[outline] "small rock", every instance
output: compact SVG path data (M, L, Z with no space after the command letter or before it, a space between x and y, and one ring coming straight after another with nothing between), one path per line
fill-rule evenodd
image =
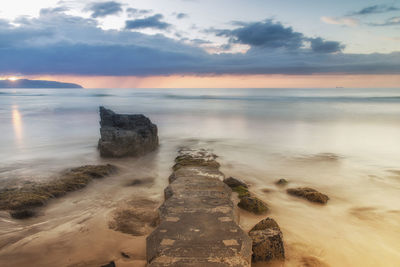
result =
M288 184L288 181L287 180L282 178L283 179L279 179L279 180L275 182L275 184L280 186L284 186Z
M253 196L245 196L241 198L239 203L238 204L239 207L250 212L252 212L256 214L262 214L268 211L268 207L267 206L264 202Z
M253 253L252 258L254 262L258 261L281 260L285 258L285 254L283 242L283 236L281 231L278 225L274 219L270 218L266 218L261 221L253 227L249 234L253 241L252 246Z
M263 193L269 193L274 192L274 190L269 188L265 188L261 190Z
M232 188L235 187L241 186L247 188L248 188L248 185L246 183L239 179L232 177L231 177L224 179L223 182L228 185L228 186Z
M140 179L135 179L131 181L126 185L128 186L138 186L143 185L150 184L154 182L154 179L149 177L148 178Z
M10 214L12 218L17 219L26 219L35 216L36 213L34 211L30 210L13 210L15 211L10 211Z
M107 264L100 266L103 267L116 267L115 263L116 262L112 261Z
M321 193L314 189L306 187L302 187L304 188L299 188L287 189L287 193L295 196L304 198L308 200L309 201L317 203L326 204L329 199L330 198L326 195Z
M268 217L262 220L253 227L250 231L263 230L272 228L276 228L280 229L278 224L277 223L274 219Z
M121 252L121 256L123 256L125 258L129 258L131 257L127 254L123 252Z

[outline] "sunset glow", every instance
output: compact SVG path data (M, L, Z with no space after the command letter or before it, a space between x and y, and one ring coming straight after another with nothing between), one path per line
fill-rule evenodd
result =
M155 76L142 77L132 76L80 76L60 75L30 76L27 78L34 79L60 81L80 84L86 88L333 88L337 87L358 88L380 88L378 87L393 88L398 87L400 83L400 75L348 75L332 74L330 75L215 75L211 76L185 75Z

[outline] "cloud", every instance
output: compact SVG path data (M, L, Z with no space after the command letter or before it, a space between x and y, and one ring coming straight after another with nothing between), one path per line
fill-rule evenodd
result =
M127 8L126 11L129 17L133 17L142 15L146 15L153 12L151 11L153 10L145 9L128 8Z
M393 26L400 25L400 16L395 16L397 17L392 17L386 20L385 22L381 23L371 23L368 25L375 26Z
M155 15L141 19L131 20L127 20L125 24L125 28L128 29L137 29L152 28L161 30L165 30L171 26L171 24L161 21L162 18L163 20L163 15L159 14L155 14Z
M110 1L106 2L97 2L89 4L85 9L85 11L90 11L92 12L91 16L92 18L105 17L109 15L114 15L119 13L122 12L122 4L114 1Z
M303 42L304 37L302 33L295 32L291 27L284 27L281 23L270 20L267 20L262 22L246 23L239 22L240 27L232 30L216 30L217 36L224 36L229 37L231 42L236 43L246 44L251 46L260 47L278 48L282 47L284 48L295 49L301 47Z
M136 76L202 74L302 74L327 73L365 74L400 74L400 53L382 54L356 54L332 53L338 50L338 43L317 37L309 38L277 23L278 28L283 28L291 38L284 37L281 43L275 35L272 42L255 42L253 38L244 38L240 35L241 41L253 44L252 48L244 53L232 53L210 54L200 47L201 40L185 43L167 37L161 34L150 35L128 30L105 30L99 27L98 20L69 15L64 13L41 12L39 17L25 17L17 27L13 21L0 20L0 75L8 75L18 73L22 75L45 75L49 74L60 75L64 74L77 75L129 75ZM302 42L310 42L310 48L303 47L292 49L300 44L293 41L293 35L301 37ZM241 24L237 28L245 28L249 25Z
M339 17L335 18L335 17L322 16L321 19L321 21L327 24L340 25L348 26L353 27L359 25L359 20L355 18L349 17Z
M308 38L301 33L295 31L290 27L284 27L281 23L270 20L265 20L267 21L250 23L236 22L239 27L232 30L214 30L218 36L223 36L228 37L230 43L237 43L249 45L253 48L268 48L273 49L282 48L295 51L293 50L305 49L305 42L311 42L311 51L319 53L333 53L340 52L345 46L336 41L327 41L320 38Z
M382 5L373 5L364 8L358 11L352 12L351 15L367 15L374 14L385 13L395 11L399 11L400 9L400 8L394 6Z
M311 44L311 48L314 52L321 53L332 53L341 52L345 47L344 45L339 42L333 41L326 41L321 38L317 37L319 38L314 38L310 39Z
M182 19L190 17L187 15L189 14L183 13L179 13L177 14L176 15L177 20L178 19Z

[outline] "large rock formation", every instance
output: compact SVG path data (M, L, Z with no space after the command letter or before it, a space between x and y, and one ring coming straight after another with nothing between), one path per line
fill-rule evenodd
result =
M113 157L136 156L140 156L154 150L158 147L158 141L157 126L151 122L148 118L140 114L131 115L121 114L117 114L110 110L100 106L100 116L101 120L100 123L101 127L100 131L101 135L98 145L101 157Z
M200 266L205 267L217 266L236 267L249 267L251 263L251 240L239 226L237 222L238 218L235 210L235 206L231 199L231 189L221 181L225 177L219 170L219 166L215 155L204 150L195 151L191 150L181 150L173 168L174 172L170 177L170 183L165 192L165 201L160 208L160 224L147 239L147 266L156 267L172 266L181 267L185 266L190 267Z

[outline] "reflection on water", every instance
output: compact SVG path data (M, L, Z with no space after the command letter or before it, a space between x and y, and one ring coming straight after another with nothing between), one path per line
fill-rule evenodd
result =
M212 148L218 154L224 174L241 178L251 183L251 190L270 205L271 211L269 215L277 220L283 231L288 258L285 266L400 266L400 156L400 89L288 90L249 89L245 90L210 89L182 90L36 90L0 90L0 124L2 136L0 140L0 181L23 179L40 179L67 167L100 162L96 148L99 132L98 106L102 105L124 113L143 113L158 125L161 145L159 150L149 158L117 160L116 164L122 165L121 176L99 182L85 197L79 194L59 200L60 204L48 209L44 215L34 221L48 226L45 230L59 228L60 221L67 221L67 216L80 216L88 210L95 211L99 202L102 209L110 206L123 195L130 195L136 187L125 187L134 179L153 178L155 182L148 185L151 195L161 198L177 148L182 145ZM282 177L289 181L288 187L310 186L330 196L328 206L317 206L287 195L286 188L277 187L274 182ZM10 255L17 255L23 250L30 255L32 247L22 240L21 244L5 245L5 249L0 249L0 263ZM17 238L10 230L10 221L0 215L0 244L7 244ZM261 217L244 215L243 227L250 229ZM55 241L47 246L58 251L59 255L66 252ZM44 241L37 237L36 251L41 251ZM26 229L20 223L12 221L15 229ZM29 244L31 236L27 235L26 240ZM139 195L148 194L134 191Z
M12 122L14 130L14 134L17 145L20 147L22 146L23 136L22 120L21 115L18 109L18 107L17 105L13 105L12 108Z

